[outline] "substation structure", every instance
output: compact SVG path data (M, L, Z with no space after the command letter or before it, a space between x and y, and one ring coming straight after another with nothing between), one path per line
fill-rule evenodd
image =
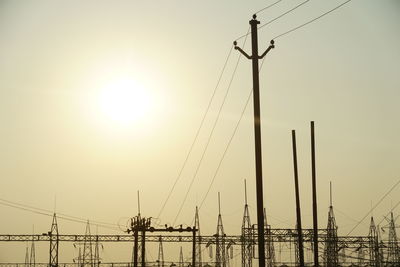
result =
M205 267L209 266L222 267L228 267L235 266L232 261L233 248L240 250L241 266L246 267L257 266L256 258L257 252L257 226L249 224L248 210L246 206L240 235L228 235L223 232L222 219L219 214L218 220L217 233L213 235L200 235L198 217L196 212L196 227L180 228L167 227L158 230L150 225L150 220L144 219L146 230L135 234L111 235L91 235L89 224L87 224L85 235L71 234L59 234L57 224L56 216L54 215L51 229L48 233L32 235L24 235L4 234L0 235L0 242L49 242L49 263L36 263L33 255L26 255L24 263L0 263L0 267L10 266L30 267L34 266L67 267L71 266L90 267L109 266L113 267L132 266L194 266ZM384 227L376 226L372 217L370 222L369 233L364 236L339 236L332 208L330 206L327 228L323 229L318 229L319 265L326 267L348 266L395 267L400 266L400 243L397 239L395 220L392 212L388 221L388 225ZM265 248L266 266L271 267L294 266L300 266L299 262L298 229L274 229L265 222ZM121 242L133 244L132 262L101 263L99 250L99 243L121 243ZM191 258L184 260L181 252L180 256L175 263L164 261L163 243L190 243L192 249ZM69 242L81 245L79 257L70 263L58 263L58 257L61 252L58 248L60 242ZM145 246L147 242L159 243L158 260L155 262L145 262ZM313 254L314 229L302 229L302 235L305 253ZM305 257L305 266L315 266L312 257ZM203 261L204 254L208 251L210 261ZM387 233L387 238L383 238L380 229ZM129 232L135 229L135 223L132 223ZM161 235L154 232L166 232ZM193 233L188 235L187 231ZM283 253L281 248L285 248ZM136 250L136 260L134 259Z

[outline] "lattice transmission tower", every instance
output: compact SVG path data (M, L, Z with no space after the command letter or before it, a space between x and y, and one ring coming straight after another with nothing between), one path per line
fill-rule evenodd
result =
M202 241L200 229L200 222L199 217L198 208L196 205L195 217L195 221L194 225L196 230L197 228L197 239L195 242L195 248L196 266L198 267L202 267L202 250L201 243Z
M380 267L381 265L381 257L379 247L379 237L375 223L373 217L371 217L369 231L370 242L369 247L369 252L370 266L375 267Z
M59 240L59 235L57 222L56 213L54 213L50 232L49 231L47 235L49 236L50 240L50 252L49 263L49 267L58 267L58 260Z
M326 267L337 267L338 265L338 248L337 227L332 204L332 197L331 195L330 201L330 205L328 215L327 234L325 246L325 253Z
M386 266L396 266L396 267L400 266L400 256L398 242L397 238L395 220L393 214L393 212L390 213L389 229L389 239L387 255Z
M253 247L253 234L248 206L247 197L247 191L246 180L244 181L245 187L245 201L244 212L242 221L241 234L242 241L241 248L241 255L242 267L252 267Z
M220 193L218 193L218 203L219 211L217 225L217 230L215 235L216 239L216 263L215 261L216 267L226 267L226 259L225 240L226 236L224 232L223 224L222 220L220 202Z
M93 246L91 238L90 225L89 221L87 221L85 233L85 235L83 243L83 248L82 261L81 266L84 267L94 267L94 261L95 263L93 251Z

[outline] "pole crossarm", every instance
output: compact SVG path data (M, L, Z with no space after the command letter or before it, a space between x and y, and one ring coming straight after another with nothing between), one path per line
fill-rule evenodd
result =
M237 42L235 40L234 42L234 49L239 51L241 53L248 59L252 59L254 58L254 54L253 56L248 55L241 47L237 46ZM256 55L255 58L260 59L264 58L269 51L274 48L275 48L274 41L275 40L271 40L270 43L269 47L266 50L261 56Z

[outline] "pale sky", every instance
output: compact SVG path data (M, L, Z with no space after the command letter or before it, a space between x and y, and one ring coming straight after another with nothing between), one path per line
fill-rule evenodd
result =
M252 14L274 1L93 1L12 1L0 0L0 11L0 203L5 200L87 219L125 225L128 218L137 214L136 191L140 190L142 214L147 217L157 216L184 162L234 40L247 32ZM400 104L400 34L400 1L354 0L341 8L315 22L276 40L276 48L269 53L260 72L264 184L264 202L273 228L295 227L294 189L290 130L297 129L300 189L304 228L312 228L309 121L314 120L316 126L319 227L325 227L329 203L329 181L333 182L333 203L340 234L345 235L400 178ZM246 178L252 222L256 223L255 183L252 105L248 106L207 197L206 193L251 90L251 61L241 58L216 127L196 176L194 175L233 72L239 53L233 50L202 130L174 191L159 219L160 224L172 224L192 180L194 181L176 224L190 225L197 205L205 198L200 214L202 234L211 235L215 232L218 212L217 192L221 193L221 206L226 234L239 234L244 202L244 180ZM259 30L259 50L266 49L272 38L323 13L344 1L311 1L289 14ZM0 234L31 234L33 225L36 233L49 232L51 218L1 204ZM2 243L0 247L0 262L24 262L26 244ZM258 14L261 24L270 21L302 1L284 0L275 6ZM106 246L102 261L129 261L131 245ZM396 188L373 212L377 223L398 203L400 188ZM84 234L85 225L59 219L59 229L61 234ZM60 261L71 262L78 252L70 244L61 244ZM36 262L48 262L48 243L38 245ZM362 235L368 234L368 219L353 232ZM132 100L125 94L125 86L135 89ZM122 234L122 232L99 228L98 233ZM157 259L156 245L148 258ZM249 39L244 48L250 54Z

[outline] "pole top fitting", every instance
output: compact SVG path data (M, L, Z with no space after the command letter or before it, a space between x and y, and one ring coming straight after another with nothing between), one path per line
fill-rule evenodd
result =
M257 18L256 14L253 14L252 18L253 16L253 19L255 19Z
M236 48L237 45L237 43L236 39L233 43L233 44Z
M275 40L271 40L270 43L272 45L274 45L275 42L273 41Z

